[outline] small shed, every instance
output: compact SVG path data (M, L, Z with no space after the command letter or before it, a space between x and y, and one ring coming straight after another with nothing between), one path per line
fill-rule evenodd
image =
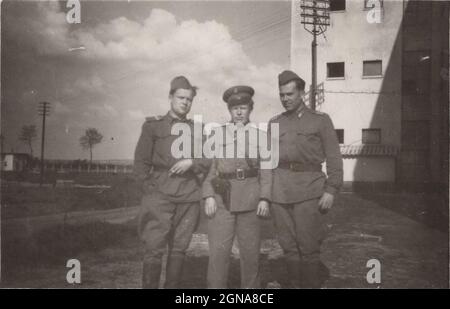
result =
M2 166L2 170L5 171L23 171L27 169L30 165L31 160L31 156L29 154L25 153L3 153L1 154Z

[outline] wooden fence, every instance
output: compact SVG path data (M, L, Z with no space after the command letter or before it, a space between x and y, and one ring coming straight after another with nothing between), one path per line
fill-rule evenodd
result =
M44 162L44 171L51 171L59 173L81 172L96 173L133 173L133 165L129 164L107 164L103 163L81 164L74 163L54 162ZM32 168L33 171L40 171L40 166L38 165Z

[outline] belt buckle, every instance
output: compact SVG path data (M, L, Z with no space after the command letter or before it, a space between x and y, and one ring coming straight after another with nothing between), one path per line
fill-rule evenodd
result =
M244 169L240 168L238 169L236 169L236 179L240 180L244 180L245 178L245 174Z
M289 163L289 168L291 171L295 171L295 163Z

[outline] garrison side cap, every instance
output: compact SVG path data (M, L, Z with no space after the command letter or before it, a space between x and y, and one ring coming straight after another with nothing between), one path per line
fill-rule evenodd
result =
M188 79L186 77L182 76L178 76L174 78L173 78L170 84L170 91L174 91L178 89L185 89L194 90L197 88L193 86L192 86Z
M305 81L301 78L295 73L294 72L289 70L285 70L278 75L278 80L279 86L285 85L286 84L292 81L296 80L300 81L301 85L301 86L304 90L305 85Z

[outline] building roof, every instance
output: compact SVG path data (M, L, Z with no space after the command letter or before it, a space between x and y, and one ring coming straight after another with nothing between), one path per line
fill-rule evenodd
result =
M368 156L397 156L399 149L397 146L388 145L368 144L364 144L362 145L342 145L340 146L342 157Z

